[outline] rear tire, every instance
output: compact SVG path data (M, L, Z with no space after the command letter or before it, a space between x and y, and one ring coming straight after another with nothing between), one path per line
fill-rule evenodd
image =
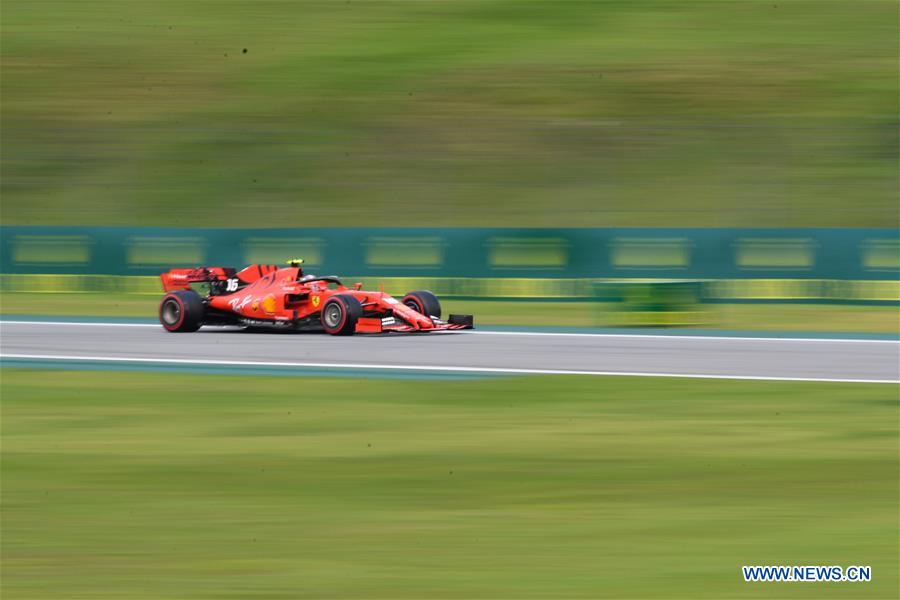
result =
M324 305L321 312L321 322L325 332L334 335L351 335L355 332L357 321L363 314L362 306L356 298L350 295L333 295Z
M203 301L197 293L191 290L179 290L166 295L161 302L159 310L159 319L164 328L170 332L196 332L202 325L206 311Z
M415 291L407 294L402 300L403 304L425 316L441 317L442 311L440 303L437 297L431 291Z

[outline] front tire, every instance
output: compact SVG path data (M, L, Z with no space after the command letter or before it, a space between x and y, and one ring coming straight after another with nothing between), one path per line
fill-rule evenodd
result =
M357 322L363 313L362 305L354 296L341 294L331 297L324 305L321 312L321 320L322 326L326 333L333 335L352 335L355 331Z
M407 294L402 300L403 304L425 316L432 316L440 319L442 312L441 306L437 297L431 291L415 291Z
M170 332L195 332L201 327L206 310L202 300L198 294L191 290L179 290L166 295L161 302L159 310L159 319L164 328Z

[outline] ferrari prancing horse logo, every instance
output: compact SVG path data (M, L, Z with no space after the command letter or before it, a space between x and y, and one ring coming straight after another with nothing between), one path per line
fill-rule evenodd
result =
M320 296L316 295L314 295L311 300L313 307L317 308L320 304L321 300Z

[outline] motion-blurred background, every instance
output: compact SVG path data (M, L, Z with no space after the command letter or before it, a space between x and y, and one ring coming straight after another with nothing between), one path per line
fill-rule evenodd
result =
M850 364L889 363L900 331L900 236L898 236L898 4L895 0L4 0L0 3L0 591L4 598L732 598L777 596L898 598L898 424L896 385L836 382L812 344L831 345ZM644 352L601 334L582 353L605 372L618 354L634 361L626 372L664 375L668 357L683 357L701 378L239 369L221 356L257 361L252 344L273 343L266 333L201 331L196 337L170 336L156 326L160 273L172 267L281 262L304 257L311 271L389 291L434 289L447 312L474 313L477 328L514 327L513 336L340 339L308 335L276 338L287 350L279 361L317 360L322 348L337 348L344 366L380 359L421 365L410 340L433 344L436 353L455 344L469 363L491 354L485 339L522 340L495 353L541 362L552 348L571 350L568 336L529 335L610 326L716 327L717 360L753 381L710 379L692 335L642 335ZM739 567L745 564L872 565L873 582L743 584ZM803 330L803 342L763 340L789 375L809 367L816 381L758 380L759 339ZM197 355L174 364L173 349ZM87 354L109 346L110 361Z
M857 2L813 1L383 1L299 2L284 1L36 1L3 3L3 224L270 227L274 226L777 227L894 227L897 219L897 3L890 0Z

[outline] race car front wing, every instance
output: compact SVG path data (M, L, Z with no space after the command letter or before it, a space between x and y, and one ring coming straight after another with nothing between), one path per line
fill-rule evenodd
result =
M434 326L427 329L414 327L395 317L377 318L359 318L356 327L356 333L388 333L392 332L401 333L425 333L438 331L474 329L474 315L455 315L451 314L446 322L433 316L431 319Z

